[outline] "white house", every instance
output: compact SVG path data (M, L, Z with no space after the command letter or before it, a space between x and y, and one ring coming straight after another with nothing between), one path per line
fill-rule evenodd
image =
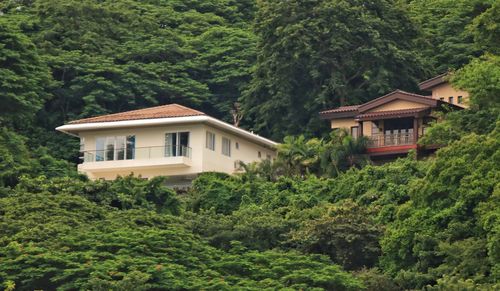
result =
M275 157L277 143L265 138L206 115L202 112L176 104L172 104L149 108L76 120L55 129L79 138L84 162L78 165L78 171L84 173L91 179L110 179L131 174L148 178L156 176L169 176L168 181L174 185L186 185L199 173L210 171L222 172L231 174L239 169L239 161L249 163Z

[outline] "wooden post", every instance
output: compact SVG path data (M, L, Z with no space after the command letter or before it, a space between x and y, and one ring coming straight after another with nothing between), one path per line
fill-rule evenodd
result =
M358 122L359 130L359 137L363 136L363 122L361 121Z
M416 146L415 151L415 159L418 160L419 153L418 144L417 146L418 138L418 118L416 117L414 117L413 127L413 131L414 143Z
M414 117L413 128L413 135L414 143L416 144L418 140L418 118L416 117Z

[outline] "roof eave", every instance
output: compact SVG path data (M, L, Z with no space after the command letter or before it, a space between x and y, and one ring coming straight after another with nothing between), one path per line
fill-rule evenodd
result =
M445 79L445 78L448 74L449 73L444 73L439 75L424 81L420 82L418 85L420 89L421 90L426 91L434 87L447 82Z
M208 123L231 132L235 134L246 138L258 143L274 149L278 144L278 143L245 130L216 119L205 115L198 116L178 117L132 120L104 122L83 123L75 124L67 124L56 128L56 130L75 136L78 136L78 132L85 131L103 129L110 129L132 127L138 127L173 124L192 123Z
M357 109L352 111L338 112L320 112L320 119L327 120L337 119L353 117L357 115L358 113Z

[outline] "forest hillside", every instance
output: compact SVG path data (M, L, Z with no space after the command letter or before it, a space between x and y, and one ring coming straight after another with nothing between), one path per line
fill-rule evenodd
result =
M492 0L320 0L305 1L236 0L7 0L0 2L0 288L7 290L466 290L500 290L500 2ZM244 173L232 176L220 173L200 174L188 192L178 193L164 185L165 176L147 180L130 176L111 181L90 181L75 171L79 158L78 139L55 132L54 128L70 120L170 103L185 105L280 142L276 160L244 165ZM430 128L420 143L444 145L434 156L417 160L415 154L381 165L373 165L363 154L362 143L341 131L333 133L318 115L319 110L368 101L396 89L418 92L418 82L444 72L451 72L451 84L470 93L470 109L445 114Z

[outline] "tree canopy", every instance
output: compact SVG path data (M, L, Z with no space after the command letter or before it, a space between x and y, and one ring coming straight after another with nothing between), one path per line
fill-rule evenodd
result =
M0 2L0 287L9 290L371 290L500 290L500 137L499 2L490 0L310 0L169 0L32 0ZM90 181L75 170L79 161L77 140L54 131L54 127L73 119L176 102L279 141L276 159L241 165L241 174L202 173L188 191L178 192L165 186L165 178L120 177L113 181ZM470 93L471 109L443 114L426 132L419 145L441 145L435 155L417 160L415 153L383 165L374 165L365 154L367 139L355 139L343 130L332 132L316 113L324 108L365 102L395 89L417 90L417 81L448 71L453 85Z

